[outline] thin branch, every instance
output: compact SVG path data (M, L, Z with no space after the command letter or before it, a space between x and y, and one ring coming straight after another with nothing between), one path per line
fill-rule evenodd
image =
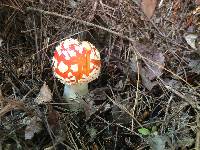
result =
M51 12L35 8L31 7L27 7L27 11L35 11L39 12L43 14L55 16L60 17L62 18L71 20L85 25L92 27L98 28L113 34L125 39L126 39L132 42L135 42L135 40L131 38L129 38L129 37L114 31L107 28L103 27L99 25L94 24L86 21L82 20L72 17L63 15L53 12Z

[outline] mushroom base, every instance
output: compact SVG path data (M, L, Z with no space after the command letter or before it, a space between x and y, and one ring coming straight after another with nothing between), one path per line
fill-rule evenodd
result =
M65 100L69 105L70 110L72 111L76 111L83 110L84 102L81 98L81 96L83 96L87 94L88 92L88 84L86 83L82 84L70 85L66 85L65 83L63 97Z

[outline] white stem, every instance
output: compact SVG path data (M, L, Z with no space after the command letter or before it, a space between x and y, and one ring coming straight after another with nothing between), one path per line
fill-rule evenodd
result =
M64 89L63 97L68 104L69 102L69 108L72 110L76 110L84 108L83 107L83 103L81 98L80 100L80 97L86 95L88 92L88 83L83 83L85 84L81 84L69 85L65 84Z

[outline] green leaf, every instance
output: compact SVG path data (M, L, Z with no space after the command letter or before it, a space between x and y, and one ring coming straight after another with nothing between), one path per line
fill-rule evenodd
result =
M145 135L150 135L151 133L149 129L145 128L139 128L138 131L140 134Z

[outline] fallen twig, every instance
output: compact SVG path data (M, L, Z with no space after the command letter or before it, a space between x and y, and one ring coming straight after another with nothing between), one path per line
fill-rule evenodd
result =
M67 19L77 22L78 22L85 25L98 28L102 30L106 31L113 34L125 39L126 39L132 42L135 42L135 40L127 36L123 35L119 33L109 29L101 26L99 25L94 24L86 21L82 20L72 17L64 15L63 15L53 12L46 11L44 10L31 7L27 7L27 11L35 11L39 12L43 14L56 16Z
M14 109L20 109L26 111L26 109L23 102L15 100L10 100L7 105L0 110L0 117L4 116L6 113Z

